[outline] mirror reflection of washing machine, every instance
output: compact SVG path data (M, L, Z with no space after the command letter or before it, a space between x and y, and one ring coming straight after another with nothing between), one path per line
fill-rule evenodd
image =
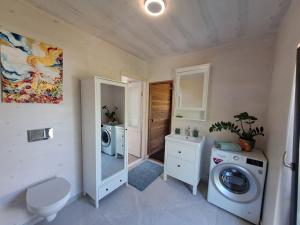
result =
M114 130L113 126L104 124L101 128L101 151L107 154L112 156L115 155L115 151L114 142L115 144L114 137Z

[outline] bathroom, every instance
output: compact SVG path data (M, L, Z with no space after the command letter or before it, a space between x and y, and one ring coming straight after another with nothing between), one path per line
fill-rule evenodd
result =
M300 3L296 0L281 0L279 6L270 0L265 3L248 2L249 20L238 20L238 7L232 2L226 4L215 1L191 1L191 7L175 0L176 8L171 1L167 1L166 14L152 22L143 10L144 0L130 5L129 1L123 4L113 1L106 5L101 1L93 1L86 5L82 1L74 2L67 0L50 2L33 0L1 0L0 17L0 29L15 33L58 46L63 50L63 99L59 104L21 103L10 104L0 101L0 225L43 223L26 209L26 189L52 177L64 177L70 184L70 198L67 205L52 223L60 223L64 214L76 225L76 220L72 210L84 221L84 215L91 214L94 219L107 224L118 224L122 218L125 224L146 224L151 222L158 224L181 222L185 220L175 216L181 210L189 221L201 221L205 224L220 224L223 218L237 224L248 224L243 220L239 220L231 214L221 211L218 215L210 212L197 214L185 212L206 201L199 190L195 199L190 187L168 178L165 184L162 176L142 192L137 192L130 186L123 185L99 202L99 212L91 203L76 206L84 193L83 160L81 81L96 76L104 80L120 82L124 76L141 83L141 112L138 162L132 164L132 168L148 159L149 87L154 83L173 81L171 114L169 124L169 133L175 133L175 128L179 128L182 135L189 126L191 137L194 129L198 130L198 136L207 136L203 147L201 180L209 180L211 149L216 141L238 142L238 137L228 132L218 132L210 133L209 129L214 122L223 121L234 121L233 116L245 111L258 118L255 125L265 127L265 136L256 137L256 146L264 151L268 161L268 172L266 180L261 225L285 224L289 208L280 202L290 197L281 193L285 189L283 177L290 174L281 164L283 154L287 141L286 137L295 64L295 53L300 37L299 27L295 21L299 21ZM205 64L210 64L206 117L205 121L185 120L176 116L176 69ZM41 141L28 142L27 130L53 128L53 138ZM120 211L119 217L105 209L117 204ZM187 208L181 208L179 203L174 201L177 191L181 193L178 198L183 204L186 197ZM200 10L206 19L201 18L194 10L199 2L205 6ZM213 11L212 16L217 23L210 23L205 9ZM191 20L190 24L176 17L176 13ZM238 36L247 30L258 35ZM193 41L210 39L203 46ZM137 31L126 19L136 22ZM161 220L153 222L151 213ZM97 29L93 26L94 21L100 21ZM117 198L129 202L118 204ZM166 200L160 208L159 199ZM119 123L123 123L122 116L118 116ZM158 160L151 160L159 165L163 165ZM91 17L81 20L83 14ZM226 17L230 23L222 24ZM122 113L122 107L118 106L118 113ZM165 30L158 30L159 26L164 26ZM173 203L178 209L170 209ZM198 22L203 29L197 30ZM166 215L162 214L164 209L168 209ZM142 17L141 21L137 21L136 16ZM119 34L123 37L122 41L117 38ZM133 217L130 210L137 212ZM188 14L195 15L192 19ZM97 33L102 28L103 32Z

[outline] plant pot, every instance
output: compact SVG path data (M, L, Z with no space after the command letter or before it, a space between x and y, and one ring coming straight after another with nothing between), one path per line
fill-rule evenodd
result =
M239 144L241 147L242 151L246 151L248 152L252 151L252 150L255 146L255 140L251 140L239 139Z
M116 120L110 120L106 123L109 125L117 125L118 123L118 121Z

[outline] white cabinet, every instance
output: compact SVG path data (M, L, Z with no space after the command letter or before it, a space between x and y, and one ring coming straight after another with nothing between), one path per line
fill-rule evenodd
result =
M114 129L115 127L115 132L116 136L115 141L115 151L116 149L115 157L122 156L124 156L125 148L125 131L123 126L115 126Z
M197 191L197 187L200 181L201 173L201 164L203 148L205 140L205 137L194 138L192 137L186 137L172 134L165 137L165 157L164 176L164 180L167 180L168 175L178 179L193 186L193 195L196 195Z
M127 115L126 111L127 87L125 83L107 80L97 77L91 77L81 81L81 95L82 117L82 137L83 159L83 192L93 199L97 208L99 204L99 200L107 195L120 186L128 181L127 125ZM108 117L105 113L103 105L113 109L118 106L117 119L122 125L117 131L123 133L114 138L107 135L113 135L113 125L106 124ZM106 138L108 145L104 144L104 138ZM117 145L110 140L117 140ZM106 131L106 136L104 136L104 128ZM117 146L117 149L106 149L109 148L114 148ZM108 155L107 152L113 152ZM116 152L119 155L116 157Z

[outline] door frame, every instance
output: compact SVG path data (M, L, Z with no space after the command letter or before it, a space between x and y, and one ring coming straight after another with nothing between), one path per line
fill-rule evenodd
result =
M297 55L296 59L297 59L296 65L295 90L295 112L294 121L293 147L293 151L292 156L293 160L292 167L292 198L295 201L291 201L291 225L296 225L298 221L296 220L300 220L300 218L298 218L297 211L300 210L299 205L299 184L299 179L298 181L299 173L299 154L300 142L299 138L300 130L300 120L299 122L300 116L300 62L300 45L299 43L297 50Z
M149 82L148 85L148 90L149 88L148 95L148 109L147 122L148 130L147 128L148 133L147 138L147 149L146 154L148 159L149 158L150 136L150 127L151 109L151 99L152 95L151 90L151 85L160 84L171 84L172 91L171 104L171 108L170 125L169 123L170 131L171 131L173 109L173 105L174 87L174 81L172 80L165 80L167 81L163 81Z

